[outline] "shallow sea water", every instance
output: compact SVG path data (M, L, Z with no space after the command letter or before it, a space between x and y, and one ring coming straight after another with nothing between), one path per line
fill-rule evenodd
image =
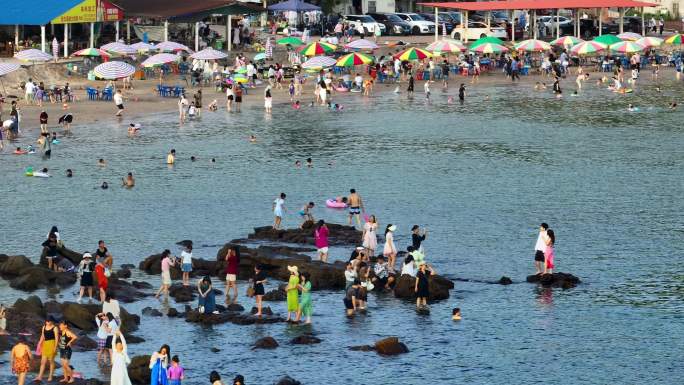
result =
M616 95L592 86L580 96L556 100L547 93L533 93L528 86L505 84L472 88L464 106L447 103L446 95L434 86L432 103L427 104L419 92L411 101L404 94L344 99L344 110L336 112L306 107L297 112L276 103L272 117L264 115L259 105L235 114L205 112L202 120L178 126L176 114L159 114L141 119L142 132L134 139L126 135L127 118L119 124L104 116L101 123L75 126L73 135L54 147L52 160L0 153L0 194L4 197L0 252L37 257L45 234L54 223L68 246L78 250L94 250L98 239L105 239L118 264L137 262L183 239L195 240L195 256L212 259L221 245L271 221L270 203L280 191L288 193L285 226L298 225L296 212L309 200L316 202L315 216L334 222L346 220L343 213L322 207L325 199L357 188L380 224L397 223L397 245L403 249L410 241L410 226L420 223L431 231L425 245L428 258L440 274L453 278L486 281L509 275L516 283L509 286L457 281L450 299L432 305L431 316L416 315L413 303L371 294L368 315L347 320L341 305L342 292L314 292L314 331L324 342L315 346L292 346L288 340L308 329L281 324L258 326L220 325L208 329L176 319L143 317L139 335L148 341L130 347L130 355L148 354L162 343L169 343L188 370L188 384L207 383L208 372L218 367L226 383L240 372L250 384L269 384L286 373L307 384L530 383L590 384L633 383L672 384L683 378L684 296L683 270L684 150L683 112L664 109L670 99L683 99L681 84L664 82L664 96L645 83L635 95ZM547 221L557 234L557 270L576 274L585 282L573 290L543 290L523 281L533 270L533 250L538 223ZM367 344L394 334L409 346L410 354L391 358L347 350L348 346ZM98 376L93 352L75 353L74 365L88 376ZM277 350L253 352L249 347L258 337L273 335L282 344ZM9 303L27 294L12 290L0 279L0 302ZM54 177L46 179L23 177L23 169L49 167ZM118 188L118 180L131 170L138 179L134 190ZM179 162L169 169L163 162L170 148L176 148ZM459 324L449 321L452 307L461 307L464 318ZM159 302L146 300L125 307L136 312ZM293 163L311 156L314 168L295 169ZM333 259L346 259L350 250L334 249ZM58 300L73 300L75 289L63 291ZM625 111L631 101L642 108L636 113ZM96 188L105 179L112 185L106 192ZM104 169L95 164L100 156L109 162ZM62 176L68 167L75 171L72 180ZM257 144L248 143L250 133L258 136ZM8 357L1 356L3 377ZM157 284L158 278L135 275ZM282 313L284 304L270 304ZM452 81L451 96L458 86Z

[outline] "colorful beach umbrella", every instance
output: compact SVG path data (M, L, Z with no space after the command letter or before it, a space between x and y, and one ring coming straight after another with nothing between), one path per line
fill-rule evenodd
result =
M570 50L571 53L579 56L584 55L594 54L602 51L606 49L606 45L592 41L584 41L572 47Z
M618 43L613 44L608 48L613 52L627 54L631 53L642 52L645 48L645 47L635 42L629 41L623 41Z
M18 64L10 63L0 63L0 76L2 76L15 71L22 67Z
M447 39L442 39L444 40L439 40L432 43L428 45L425 49L428 51L434 52L445 53L462 52L466 50L465 46L461 43L455 40Z
M393 56L401 61L420 60L434 56L429 52L425 50L418 48L412 47L407 49Z
M158 44L154 47L157 49L164 52L177 52L182 51L191 52L191 50L186 46L182 44L175 42L170 41L166 41Z
M116 42L115 43L111 43L101 46L100 49L108 52L120 55L135 55L137 52L137 50L131 46L122 43Z
M304 45L304 42L300 39L296 37L286 37L276 41L276 43L280 45L284 45L299 46Z
M257 61L266 60L267 56L266 52L263 52L256 54L253 59L255 61Z
M335 45L320 41L318 42L311 43L303 47L299 51L301 55L308 56L314 56L323 55L332 52L336 49Z
M508 50L509 49L504 46L499 44L489 43L486 43L479 45L473 49L472 50L479 53L486 54L497 54L503 52L507 52Z
M471 50L475 48L480 45L488 43L502 45L502 46L505 44L504 41L498 38L490 36L485 36L471 43L470 48Z
M615 35L609 34L605 34L607 35L602 35L595 38L592 41L605 45L606 47L616 43L618 43L622 41L620 38Z
M214 49L210 47L204 49L195 53L191 54L190 57L194 59L205 60L217 60L222 59L227 57L228 55L220 51Z
M557 39L553 40L550 44L555 46L570 47L571 47L582 42L583 42L583 40L579 38L572 36L562 36Z
M375 60L371 56L360 53L351 53L346 55L345 55L338 59L335 65L341 67L347 67L359 65L370 64Z
M640 39L635 42L647 48L658 47L662 44L664 40L656 37L644 37Z
M669 37L664 40L665 43L671 45L682 45L684 40L682 34L677 33Z
M103 79L112 80L118 79L125 78L134 74L135 72L135 67L127 63L119 61L108 61L110 62L103 63L99 65L93 69L93 73L98 77Z
M27 49L21 51L14 55L14 57L20 60L27 61L49 61L54 59L54 57L44 52L37 49Z
M110 57L111 55L107 52L101 49L95 48L87 48L75 52L74 51L73 56L92 57Z
M239 83L246 83L250 80L245 76L247 75L240 74L236 74L231 77L234 82Z
M153 67L162 65L174 62L180 58L174 54L164 53L160 53L155 55L151 56L140 64L144 67Z
M145 51L155 50L155 47L151 44L143 42L139 42L131 45L129 46L137 51L135 52L147 52Z
M302 64L302 68L309 69L319 69L334 66L337 62L334 58L327 56L316 56L311 58Z
M357 39L345 45L344 48L351 49L364 49L373 50L378 48L378 45L375 43L366 39Z
M642 38L642 35L632 32L625 32L618 34L617 37L624 41L636 41Z
M528 39L530 40L525 40L518 43L514 46L516 51L537 52L546 51L551 49L551 45L548 43L540 40L534 39Z

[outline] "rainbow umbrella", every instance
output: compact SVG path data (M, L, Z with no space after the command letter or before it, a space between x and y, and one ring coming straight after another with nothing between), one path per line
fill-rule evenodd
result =
M237 83L246 83L249 81L247 77L244 75L240 74L236 74L232 76L232 80Z
M324 55L328 53L332 52L337 48L335 45L328 43L319 41L317 42L311 43L303 47L299 51L301 55L307 56L311 56Z
M287 38L283 38L276 41L276 44L283 45L299 46L304 45L304 42L300 39L296 37L285 37Z
M525 40L518 43L514 46L516 51L538 52L550 50L552 46L548 43L540 40L534 39L528 39L530 40Z
M420 60L434 56L429 52L425 50L418 48L411 47L393 56L401 61Z
M613 52L626 54L639 52L644 51L645 47L637 43L630 41L624 41L610 45L609 49Z
M663 39L662 39L655 37L644 37L640 39L635 42L647 48L658 47L663 43Z
M368 55L360 53L351 53L346 55L345 55L338 59L335 65L341 67L349 67L359 65L370 64L375 60Z
M14 57L20 60L27 61L49 61L54 59L54 57L40 50L36 49L27 49L19 52L14 55Z
M497 54L503 52L507 52L508 48L504 47L503 45L491 43L486 43L479 45L473 49L473 51L484 54Z
M311 58L302 64L302 68L309 69L321 69L326 67L330 67L335 65L337 61L334 58L326 56L317 56Z
M118 61L112 61L101 64L94 68L93 73L98 77L104 79L111 80L125 78L134 74L135 72L135 67L127 63Z
M444 53L442 52L462 52L466 50L465 46L456 40L444 39L440 40L434 42L430 44L425 48L427 51Z
M101 49L93 48L86 48L73 53L73 56L79 56L100 57L110 57L111 55L107 52Z
M473 42L470 46L471 50L475 48L480 45L488 43L496 44L504 46L504 41L498 38L490 36L485 36Z
M618 43L622 41L620 38L615 35L609 34L605 34L607 35L602 35L595 38L591 41L602 44L606 47L607 47L613 44Z
M571 47L580 43L584 41L583 40L573 36L564 36L554 40L549 44L556 46Z
M570 50L571 53L577 55L586 55L593 54L597 53L606 49L606 45L592 41L584 41L572 47Z
M364 39L357 39L345 45L344 48L351 49L364 49L373 50L378 48L378 45L371 41Z
M664 40L665 43L671 45L682 45L683 43L683 35L678 33L669 37Z
M617 37L624 41L636 41L642 38L642 35L632 32L625 32L618 34Z
M138 52L136 49L126 44L120 43L114 42L116 43L111 43L101 46L100 49L106 51L110 53L114 53L120 55L134 55Z

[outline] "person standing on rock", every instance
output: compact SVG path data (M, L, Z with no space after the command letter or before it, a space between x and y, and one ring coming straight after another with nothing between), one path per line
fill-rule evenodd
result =
M128 374L127 366L131 361L127 353L127 345L123 335L118 329L113 338L114 349L110 381L110 385L131 385L131 381Z
M99 293L100 301L104 303L108 286L108 279L106 274L106 270L105 266L103 262L98 262L95 267L95 272L97 279Z
M120 306L118 300L116 300L114 294L110 292L108 292L105 297L105 300L102 305L102 312L105 314L111 313L114 317L115 320L120 328L121 324L120 311Z
M88 290L89 298L91 302L93 298L93 278L92 274L96 264L92 260L92 255L89 253L85 253L78 267L78 274L80 277L80 289L79 296L76 303L80 303L86 289Z
M427 307L427 300L429 296L429 277L434 273L433 269L426 264L427 263L422 263L419 267L419 269L416 275L415 287L414 289L417 297L416 304L417 309L419 309Z
M300 276L301 277L301 281L298 287L302 294L301 294L299 306L295 320L295 322L300 322L302 314L307 318L305 324L312 324L311 318L313 311L312 301L311 294L311 289L310 274L307 272L302 272Z
M546 244L544 253L545 261L544 271L543 274L553 274L555 253L554 251L555 239L555 235L553 230L549 229L546 231L547 237L545 241Z
M266 276L261 265L258 264L254 266L255 274L252 280L253 281L253 285L257 311L254 316L260 317L262 314L262 299L265 292L263 284L267 281Z
M365 211L363 201L360 195L356 191L353 187L350 191L350 195L348 196L349 212L348 222L351 227L352 223L352 220L355 216L357 225L360 225L361 223L360 215L362 211Z
M226 255L226 261L227 265L226 270L226 296L225 303L229 305L232 304L236 304L238 296L237 278L239 267L240 260L239 249L237 246L232 246L228 251ZM233 297L231 301L230 293L231 287L233 291Z
M546 247L546 242L548 238L547 233L548 227L549 227L547 223L542 223L539 228L539 232L535 247L534 263L536 271L536 274L540 274L544 271L545 258L544 254Z
M57 350L57 340L59 337L59 331L55 324L55 320L50 316L45 322L42 328L37 350L41 351L41 360L38 376L33 380L41 383L46 365L49 364L49 369L47 381L51 383L56 366L54 360Z
M104 240L98 240L98 247L95 253L96 262L102 262L105 268L111 273L113 266L113 258L111 254L105 244Z
M283 212L287 210L284 205L286 197L286 193L280 193L279 197L274 200L272 209L274 214L274 222L273 229L278 230L280 227L282 220Z
M329 233L329 229L323 220L319 220L316 226L314 233L315 246L316 246L319 258L319 260L323 262L327 262L328 257L329 245L328 237Z
M105 312L96 315L95 320L98 327L97 337L98 339L98 345L97 362L98 366L103 366L108 365L107 360L107 355L111 359L111 355L107 351L106 345L107 341L108 333L108 319ZM112 365L110 360L109 365Z
M168 298L169 288L172 283L170 272L170 268L175 265L175 261L170 254L170 250L167 249L162 252L161 269L161 276L162 282L160 287L155 296L156 299L163 293L167 299Z
M149 366L151 370L151 380L150 385L168 385L168 375L167 370L169 361L170 349L168 345L163 344L158 351L153 352L150 358Z
M30 349L26 343L26 337L20 334L19 340L16 345L12 349L10 355L10 366L13 373L17 375L18 381L18 385L24 385L26 374L28 373L30 366L30 362L32 359L32 355Z
M108 351L110 356L110 363L114 364L113 363L114 359L114 351L115 353L114 344L114 338L116 334L120 329L119 325L115 319L114 315L111 313L106 313L107 324L105 329L107 333L107 337L105 343L105 347Z
M362 243L364 248L366 249L367 255L371 256L375 256L375 251L377 247L377 230L378 226L375 215L371 215L368 220L364 225L362 237Z
M55 233L51 233L48 235L48 239L41 244L43 245L45 254L48 265L48 269L52 270L56 270L56 265L54 262L58 256L58 241Z
M390 272L395 272L395 266L397 251L397 249L393 240L394 236L394 231L396 231L396 225L388 224L385 231L385 243L383 251L383 255L387 258Z
M185 249L181 253L181 258L182 262L181 266L183 286L189 286L190 284L189 278L193 268L192 263L192 244L188 244Z
M298 288L300 281L298 270L298 266L287 266L287 268L290 273L288 284L286 288L287 298L287 309L288 313L287 317L286 322L290 322L291 320L295 320L297 311L299 306L298 296Z
M427 229L421 232L420 226L418 225L414 225L411 230L412 234L412 247L416 250L421 251L419 252L424 253L422 243L426 239L427 235Z
M73 372L70 365L70 361L72 354L72 347L74 343L78 338L68 327L66 320L62 320L59 325L60 335L58 346L59 350L61 365L63 373L63 378L59 382L68 383L73 383L74 381Z

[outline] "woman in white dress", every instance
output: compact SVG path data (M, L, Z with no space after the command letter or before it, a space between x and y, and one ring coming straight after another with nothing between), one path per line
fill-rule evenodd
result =
M113 338L113 344L114 348L110 381L110 385L132 385L127 370L127 366L131 361L127 354L127 347L125 339L121 332L117 331Z
M377 245L377 230L378 226L375 215L371 215L368 221L364 225L363 233L362 238L362 245L366 249L368 257L374 256Z
M387 258L390 271L395 271L395 265L397 250L393 240L394 231L396 230L396 226L388 223L385 233L385 244L384 246L383 255Z

